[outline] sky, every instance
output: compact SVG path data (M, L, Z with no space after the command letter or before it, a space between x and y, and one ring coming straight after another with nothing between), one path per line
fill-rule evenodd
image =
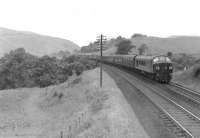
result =
M200 36L200 0L0 0L0 27L2 27L16 30L29 31L41 34L64 38L74 42L80 46L88 45L89 42L95 41L97 36L101 34L105 35L109 38L116 37L120 35L124 37L130 37L135 33L140 33L152 36L165 37L175 35L196 35Z

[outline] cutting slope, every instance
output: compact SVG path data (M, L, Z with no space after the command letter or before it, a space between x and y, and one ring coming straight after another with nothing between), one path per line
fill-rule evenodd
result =
M79 46L72 42L68 40L53 37L41 35L35 33L19 31L16 31L3 28L0 28L0 58L4 53L8 53L11 50L13 50L20 47L24 47L26 50L28 52L35 55L40 56L47 54L50 54L61 51L61 50L66 51L66 50L70 52L71 52L76 49L79 49Z

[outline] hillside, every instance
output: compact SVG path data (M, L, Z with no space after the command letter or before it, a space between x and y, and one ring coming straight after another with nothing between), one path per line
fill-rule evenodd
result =
M131 43L137 47L132 50L132 53L137 54L138 54L138 49L142 44L146 44L148 48L147 53L150 54L165 54L170 51L173 53L184 53L193 55L195 57L199 58L200 52L200 37L196 36L177 36L164 38L148 36L144 35L136 34L137 35L133 35L131 38L127 39L133 42ZM120 36L118 38L112 39L107 42L105 46L107 48L104 51L105 54L113 54L116 52L116 48L115 45L125 38L124 38ZM98 50L96 49L95 48L95 44L94 46L90 44L89 46L83 47L81 48L82 52L93 52Z
M117 44L122 40L124 39L120 37L119 37L115 39L114 38L110 40L105 42L103 48L104 46L103 50L103 54L106 55L110 55L115 54L116 50L117 50L116 45ZM99 54L99 45L98 45L94 42L95 43L91 43L87 46L85 46L81 47L81 52L84 53L91 53L91 52L95 54Z
M62 50L65 51L73 52L75 49L79 49L79 46L72 42L68 40L52 37L38 34L30 32L19 31L11 30L3 28L0 28L0 57L2 57L4 53L8 53L11 49L12 50L22 47L25 48L26 51L34 55L41 56L58 52Z
M55 57L59 59L62 59L63 57L67 57L71 55L71 54L68 50L62 51L61 49L61 51L53 53L48 56L53 57Z
M131 38L132 43L137 46L137 48L142 44L146 44L149 48L150 49L149 52L153 54L165 54L169 51L173 52L174 53L183 53L192 54L196 54L200 53L200 37L196 36L179 36L163 38L156 37L140 36L136 36Z

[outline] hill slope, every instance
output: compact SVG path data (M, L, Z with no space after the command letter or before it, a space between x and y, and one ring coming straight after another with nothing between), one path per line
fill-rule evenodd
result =
M148 36L144 35L133 35L133 37L127 39L133 42L131 43L137 47L132 50L133 55L134 54L138 54L138 49L142 44L146 44L149 50L145 51L149 54L165 54L170 51L170 52L175 53L182 53L191 54L195 56L196 57L200 57L200 37L196 36L177 36L164 38ZM126 38L120 36L118 37L110 40L106 42L105 46L106 48L104 51L104 53L109 54L113 54L116 52L116 48L115 45ZM96 52L98 51L97 46L89 44L91 45L83 47L81 49L82 52Z
M0 57L3 56L4 53L8 53L11 50L18 49L16 48L22 47L26 49L26 51L30 53L35 55L40 56L47 54L51 54L53 53L61 51L59 50L67 51L71 52L76 49L79 49L79 46L72 42L68 40L57 38L43 35L35 34L37 33L19 31L11 30L3 28L0 28Z
M137 48L142 44L146 44L149 48L151 53L154 54L165 54L169 51L173 52L174 53L180 53L195 54L200 53L200 37L196 36L180 36L164 38L155 37L139 36L137 37L132 37L131 40L133 44L137 46Z

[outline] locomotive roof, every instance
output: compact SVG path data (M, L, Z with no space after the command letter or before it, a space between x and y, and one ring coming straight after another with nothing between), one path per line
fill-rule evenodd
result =
M135 58L140 59L144 59L149 60L147 59L151 60L157 57L168 57L164 55L147 55L149 56L143 55L139 55Z
M132 58L138 55L104 55L106 58L106 56L109 57L132 57Z
M166 55L158 55L156 56L138 56L137 55L136 60L141 60L150 61L154 63L164 63L162 62L167 63L165 62L170 63L171 63L171 60L169 58L168 59Z

